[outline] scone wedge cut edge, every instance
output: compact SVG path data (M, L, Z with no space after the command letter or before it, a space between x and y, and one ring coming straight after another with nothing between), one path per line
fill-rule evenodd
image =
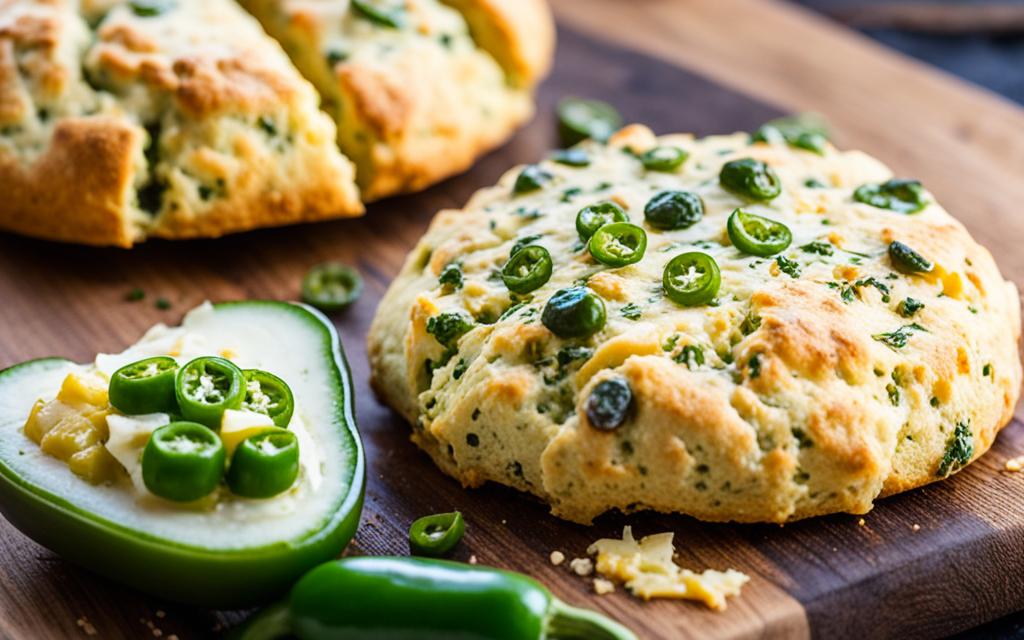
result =
M47 239L127 247L152 235L171 238L208 237L265 226L274 226L362 213L352 165L335 149L335 125L319 110L317 92L294 70L280 46L262 32L257 22L229 0L152 4L155 9L143 11L130 2L87 3L82 10L71 0L1 0L0 5L0 189L6 196L0 207L0 228Z
M1021 384L1019 296L985 249L916 182L893 182L889 169L863 153L826 146L820 154L779 143L752 143L746 133L697 139L687 135L656 136L637 124L620 131L605 145L584 142L573 166L550 161L509 171L496 186L477 193L464 209L440 212L383 299L369 335L369 350L375 390L413 425L413 439L446 472L472 488L490 480L532 493L549 503L555 516L586 523L607 510L679 512L710 521L781 522L836 512L866 513L877 498L946 478L983 454L1012 415ZM582 208L613 202L647 237L642 260L625 266L606 266L593 256L629 252L612 244L583 243L576 219ZM524 293L511 293L501 272L512 253L532 245L546 249L553 263L550 277ZM709 270L693 264L669 275L673 295L666 295L665 268L674 257L694 251L710 256L720 269L720 286L709 300L678 296ZM544 314L557 291L576 288L600 299L606 320L558 305L558 313ZM682 165L657 160L683 157Z

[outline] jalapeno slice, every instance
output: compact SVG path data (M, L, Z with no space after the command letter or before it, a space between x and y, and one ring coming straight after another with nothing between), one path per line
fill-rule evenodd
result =
M192 422L173 422L154 431L143 451L141 461L143 481L148 490L159 497L178 502L189 502L203 497L215 490L224 475L225 455L224 447L218 436L205 426Z
M187 420L200 423L214 429L218 429L225 409L239 409L246 395L246 388L244 375L238 367L224 358L209 356L194 359L178 370L175 382L176 395L181 414Z
M662 230L671 230L688 228L699 221L704 216L704 204L701 198L695 193L684 191L667 190L658 193L647 202L644 210L646 222L652 227Z
M770 200L778 196L781 192L781 181L772 168L762 161L749 158L744 158L725 163L720 172L719 178L721 186L727 191L748 199L762 201Z
M781 223L762 216L746 212L741 209L736 209L730 216L727 222L727 231L732 244L741 251L748 254L761 257L768 257L784 251L792 243L792 235L788 227Z
M672 172L679 168L689 157L689 153L679 147L669 146L659 146L651 149L640 155L639 158L645 169L652 171L663 172Z
M601 142L606 141L623 123L621 116L615 108L603 101L574 98L566 98L559 103L557 109L560 136L564 145L570 146L589 138Z
M854 200L878 208L888 209L906 214L912 214L921 211L927 204L922 184L918 180L896 179L892 179L880 184L865 184L856 189L853 195Z
M251 369L242 371L245 382L245 395L240 408L269 416L277 427L287 428L289 424L294 411L294 397L288 384L278 377L266 371Z
M932 262L907 245L898 241L893 241L888 248L888 252L891 260L895 268L904 273L927 273L932 271L934 267Z
M238 446L233 454L226 478L228 486L235 495L250 498L268 498L284 492L294 484L299 472L299 447L297 438L292 431L272 431L262 433L249 437Z
M519 173L513 186L513 193L518 195L540 190L544 185L553 180L554 176L550 173L538 165L528 165Z
M383 2L371 0L352 0L352 6L360 16L376 24L390 28L399 29L404 25L405 19L405 14L403 10L400 6L386 6Z
M589 337L602 329L606 322L606 307L602 298L585 286L576 286L557 291L546 304L541 317L542 324L557 336L564 338Z
M358 271L351 267L338 263L325 263L313 267L304 278L301 287L302 301L322 311L329 312L341 311L351 305L361 296L363 289L363 281Z
M708 303L715 297L720 287L721 279L719 268L715 260L710 255L700 252L686 252L675 257L666 265L663 276L663 288L667 297L676 303L685 306L696 306Z
M647 244L647 236L645 231L639 226L626 222L617 222L602 226L593 234L588 244L588 248L592 256L600 263L613 267L622 267L638 262L643 258Z
M463 537L465 529L464 519L461 513L457 512L436 514L423 517L414 521L409 530L409 545L411 553L418 556L437 557L442 557L454 548Z
M604 431L612 431L623 425L629 416L633 402L633 395L628 381L620 377L615 377L600 382L593 388L584 405L584 411L591 426L596 429Z
M111 378L108 392L110 404L120 412L129 415L138 415L161 412L174 414L177 410L175 391L175 379L178 368L177 362L171 357L160 356L144 359L122 367L115 372Z
M538 245L529 245L520 249L511 256L502 269L501 276L504 283L509 290L520 295L525 295L539 288L548 282L551 276L553 263L548 250Z
M625 211L616 203L609 201L605 201L585 207L578 212L575 223L580 239L585 242L589 240L598 229L604 225L616 222L628 222L629 218Z

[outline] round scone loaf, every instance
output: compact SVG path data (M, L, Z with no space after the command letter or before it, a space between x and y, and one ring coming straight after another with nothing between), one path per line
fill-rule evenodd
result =
M840 152L825 142L816 152L777 142L754 142L746 133L697 139L686 135L657 136L636 124L620 131L605 145L590 142L537 165L511 170L496 186L477 193L463 210L440 212L382 301L368 339L375 389L414 426L413 438L443 470L471 487L492 480L540 496L559 517L585 523L608 509L678 512L713 521L780 522L834 512L866 513L875 499L947 477L984 453L1011 417L1021 383L1019 298L1014 285L1003 280L990 254L915 181L894 180L888 168L861 152Z

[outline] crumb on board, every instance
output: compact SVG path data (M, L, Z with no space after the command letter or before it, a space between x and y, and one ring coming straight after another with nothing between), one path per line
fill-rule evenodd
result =
M86 616L80 616L76 622L77 626L81 628L84 633L89 636L97 635L97 631L95 627L89 621Z
M565 555L560 551L554 550L556 551L552 551L549 558L551 563L556 566L561 565L565 559Z
M595 578L593 582L594 592L598 595L605 595L615 591L615 584L610 580L602 578Z
M1024 455L1013 458L1006 461L1005 466L1005 470L1012 472L1019 472L1024 470Z
M474 565L478 563L478 560L474 553L474 555L469 556L469 564L470 564Z
M863 518L859 518L857 525L862 527L866 526L866 520Z
M589 558L575 558L570 561L570 569L579 576L587 576L593 573L594 567L593 561Z
M919 524L913 524L911 528L914 532L920 531L921 527Z

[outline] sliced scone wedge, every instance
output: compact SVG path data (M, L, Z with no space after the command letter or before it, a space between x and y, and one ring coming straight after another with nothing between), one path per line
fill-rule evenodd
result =
M45 238L101 245L129 246L151 235L172 238L209 237L255 228L357 214L362 212L351 164L336 150L334 124L319 110L317 93L293 68L278 44L264 34L256 22L230 0L195 2L93 2L81 7L71 1L0 2L0 189L11 195L0 205L0 228Z
M543 0L393 0L241 0L244 4L282 44L302 73L320 89L325 108L337 120L339 147L357 164L357 178L365 200L418 190L469 167L480 154L498 145L533 114L532 89L549 68L555 33L549 10Z

